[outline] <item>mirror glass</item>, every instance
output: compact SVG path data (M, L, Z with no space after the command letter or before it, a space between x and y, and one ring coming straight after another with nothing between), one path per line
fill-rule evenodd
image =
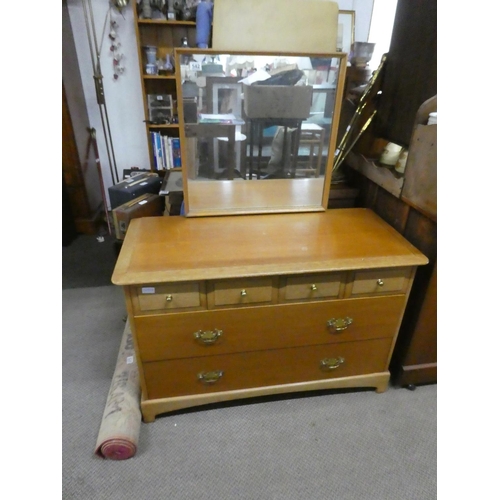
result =
M184 208L186 216L309 211L325 210L327 206L345 75L346 54L289 54L216 52L212 49L177 49L175 61L178 93L177 100L183 161Z

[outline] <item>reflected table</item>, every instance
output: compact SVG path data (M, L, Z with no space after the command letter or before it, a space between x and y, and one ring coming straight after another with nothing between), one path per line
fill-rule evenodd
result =
M236 120L232 121L222 121L218 123L211 122L207 123L203 122L185 124L185 134L186 138L195 138L200 139L211 138L227 138L227 166L224 172L224 177L230 180L234 179L236 173L240 175L235 168L235 153L236 131L236 127L244 123L242 120Z
M301 130L302 118L288 118L284 119L270 118L248 118L250 134L249 141L249 179L253 179L254 169L254 145L256 144L258 148L256 167L256 175L257 179L261 178L262 153L263 143L263 135L264 129L273 126L280 126L284 127L284 131L283 144L281 150L280 172L282 176L285 176L286 169L290 165L289 174L291 178L295 177L295 172L297 164L299 141ZM291 141L290 148L290 157L287 153L289 140Z

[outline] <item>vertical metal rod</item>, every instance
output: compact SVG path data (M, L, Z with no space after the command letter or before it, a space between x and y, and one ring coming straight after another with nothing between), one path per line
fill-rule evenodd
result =
M96 138L96 132L95 128L90 128L89 131L90 137L93 147L95 156L99 179L101 192L105 214L108 231L109 235L112 235L112 231L111 227L109 211L107 205L104 184L103 180L99 154L98 149Z
M90 51L91 55L96 93L104 136L110 171L113 184L117 183L119 179L113 145L104 93L100 63L100 51L97 39L95 28L94 18L91 4L91 0L82 0L82 3L86 28Z

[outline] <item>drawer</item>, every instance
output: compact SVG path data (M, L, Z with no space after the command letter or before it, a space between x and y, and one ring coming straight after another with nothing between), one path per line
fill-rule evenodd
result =
M236 354L144 363L143 367L148 399L157 399L180 396L304 382L382 372L387 369L392 342L390 338L363 341L253 352L247 352Z
M351 296L362 295L367 294L376 295L388 293L405 293L408 287L412 269L410 266L405 268L396 268L355 271L351 292Z
M306 300L312 300L331 299L340 297L341 292L342 280L343 275L340 273L332 273L328 274L315 274L300 276L289 276L284 279L283 288L281 296L283 301Z
M406 298L402 295L300 303L200 311L136 317L134 322L140 356L143 361L156 361L168 359L208 356L248 351L265 350L382 338L393 338L398 329Z
M244 278L215 281L210 284L209 292L209 307L238 306L269 303L273 302L273 277L264 277L262 278Z
M136 287L132 295L132 299L134 304L134 309L138 312L165 311L200 307L202 304L200 285L198 282L185 282L183 283L175 283Z

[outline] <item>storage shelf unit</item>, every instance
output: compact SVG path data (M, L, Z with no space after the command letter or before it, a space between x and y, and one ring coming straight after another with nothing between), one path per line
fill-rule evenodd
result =
M146 74L146 60L144 46L157 46L157 57L164 59L168 53L173 64L174 56L174 49L181 46L183 37L187 37L190 46L195 47L196 27L196 21L176 21L152 19L140 19L140 13L136 0L133 0L133 6L139 63L142 72L141 79L145 121L145 131L148 141L150 165L151 170L155 171L154 153L150 133L157 130L163 135L179 138L179 124L153 124L149 122L148 102L147 98L148 94L171 94L174 101L174 115L176 115L178 90L176 86L175 73L164 75L154 75Z

